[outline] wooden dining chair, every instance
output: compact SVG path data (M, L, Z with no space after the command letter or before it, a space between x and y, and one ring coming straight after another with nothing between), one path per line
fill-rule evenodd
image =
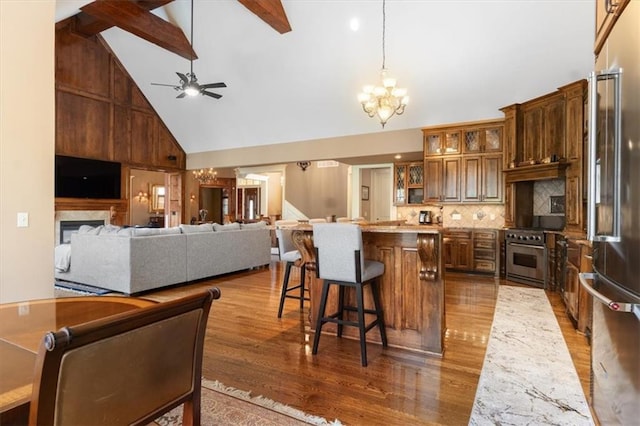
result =
M145 425L183 403L183 425L200 425L201 381L203 349L207 321L212 301L220 297L219 289L213 288L197 294L116 315L47 333L40 345L37 357L29 419L29 425Z

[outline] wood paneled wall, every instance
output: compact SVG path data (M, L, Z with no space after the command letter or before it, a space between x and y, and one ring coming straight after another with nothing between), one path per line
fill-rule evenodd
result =
M56 37L55 77L56 81L56 154L121 162L124 171L135 168L172 172L184 172L186 165L186 154L101 36L86 37L73 32L75 21L71 18L56 24ZM122 189L123 198L128 198L127 180L125 176Z

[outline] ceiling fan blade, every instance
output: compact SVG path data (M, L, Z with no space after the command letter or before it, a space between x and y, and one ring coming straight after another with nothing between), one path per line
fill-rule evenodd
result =
M175 73L180 77L182 83L185 84L189 83L189 80L185 74L178 72Z
M225 83L221 82L217 83L212 83L201 85L199 86L204 89L211 88L220 88L227 87Z
M204 95L212 97L216 99L220 99L222 96L222 95L215 93L213 93L202 90L201 93Z
M176 98L184 98L186 96L186 92L183 92L179 94Z
M173 84L169 84L153 83L153 82L149 84L154 85L161 86L174 87L172 88L180 87Z

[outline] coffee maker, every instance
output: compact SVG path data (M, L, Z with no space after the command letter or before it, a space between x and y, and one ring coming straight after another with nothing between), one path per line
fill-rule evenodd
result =
M422 224L431 224L432 222L432 212L429 210L424 210L419 212L419 223Z

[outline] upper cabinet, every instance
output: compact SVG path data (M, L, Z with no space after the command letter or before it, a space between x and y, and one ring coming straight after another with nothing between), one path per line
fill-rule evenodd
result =
M559 159L565 157L565 101L563 93L554 93L529 102L522 105L523 125L523 161L531 160L539 162L545 159Z
M461 154L461 132L458 130L438 130L440 131L424 132L424 156L432 156L457 154Z
M462 133L463 137L463 153L470 153L474 154L483 153L503 153L503 128L502 124L498 126L495 126L465 129Z
M598 55L603 46L617 19L630 0L596 0L595 38L594 53Z
M424 172L425 177L424 200L429 203L503 203L503 178L504 120L488 120L484 121L464 123L433 127L423 129L424 141Z
M394 166L395 188L394 195L394 205L418 204L422 204L424 196L424 178L423 163L396 163Z

